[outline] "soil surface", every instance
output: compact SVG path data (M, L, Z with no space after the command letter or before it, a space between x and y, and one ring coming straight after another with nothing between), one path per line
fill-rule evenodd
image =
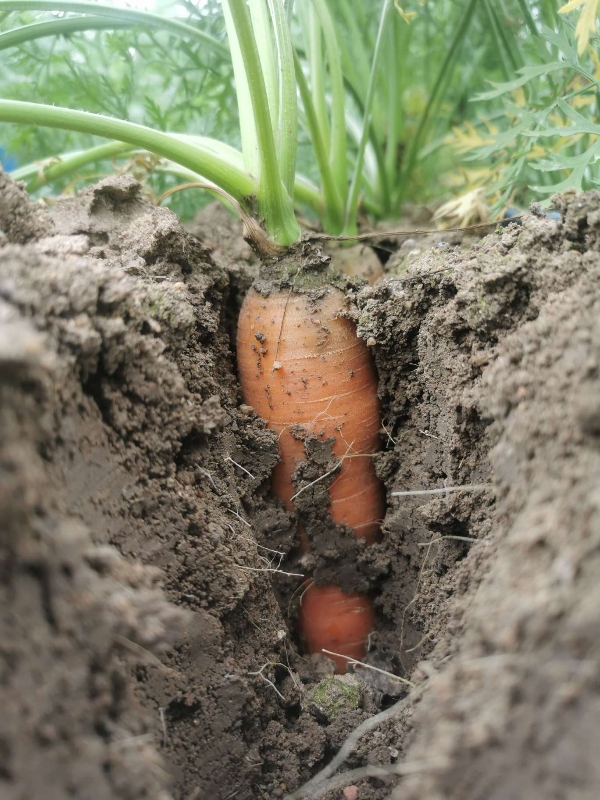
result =
M315 554L315 574L373 594L379 619L366 658L371 666L339 679L323 656L305 657L295 630L298 592L294 555L297 523L269 493L269 476L277 460L277 439L240 399L233 344L240 301L258 269L233 220L209 206L186 231L173 214L141 200L139 183L127 176L108 179L46 210L0 172L0 657L0 793L3 798L101 798L207 800L293 797L417 800L599 797L600 775L595 743L600 726L599 663L600 579L600 194L555 198L560 221L533 214L479 241L448 234L403 241L374 286L348 283L356 329L372 348L380 379L383 445L375 464L388 494L382 541L370 547L327 546ZM365 726L344 761L304 792L300 788L326 765L360 724Z

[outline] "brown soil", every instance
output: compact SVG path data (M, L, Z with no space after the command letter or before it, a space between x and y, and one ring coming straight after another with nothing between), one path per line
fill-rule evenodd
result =
M331 662L299 655L294 625L296 578L268 571L271 548L289 554L295 541L295 523L269 494L269 475L277 459L277 441L240 399L232 345L237 308L256 268L228 217L209 208L187 234L172 213L141 201L137 182L125 176L107 180L46 211L0 173L0 694L0 796L10 798L175 798L179 800L277 798L297 789L323 767L357 726L405 694L407 685L362 669L332 706L324 706L320 693ZM600 793L595 743L600 724L598 665L600 505L600 194L557 200L562 222L535 216L469 245L444 234L399 248L377 285L351 291L359 333L374 347L385 417L377 469L389 493L383 540L370 548L352 548L358 567L348 570L348 546L324 547L315 554L316 571L374 591L379 617L367 660L418 685L401 707L363 737L340 770L352 770L329 794L324 784L309 797L341 798L343 787L358 786L358 800L465 798L596 798ZM465 486L478 489L427 496L394 497L391 492ZM389 776L363 777L354 770L371 765L387 768ZM292 553L281 569L295 572Z

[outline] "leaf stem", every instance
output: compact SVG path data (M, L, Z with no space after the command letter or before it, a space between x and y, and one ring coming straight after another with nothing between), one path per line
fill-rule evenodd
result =
M320 24L327 54L331 87L331 103L330 160L333 177L341 197L346 198L348 190L348 167L345 110L345 93L340 56L340 50L332 17L324 0L311 0Z
M240 202L244 202L253 192L254 184L250 176L245 172L214 152L178 139L173 135L160 132L144 126L92 113L41 104L0 99L0 121L70 130L118 140L144 149L173 161L216 183Z
M265 85L256 41L248 8L243 0L226 0L234 24L247 78L247 85L253 112L257 138L260 166L260 174L258 178L257 196L259 211L264 217L266 230L278 244L287 245L299 240L300 236L300 229L294 215L293 204L282 182L279 169Z
M30 24L0 34L0 50L16 46L41 38L70 34L90 30L112 30L131 27L136 24L125 20L120 21L101 18L85 17L75 17Z
M117 141L107 143L82 151L68 153L52 158L47 159L43 162L34 162L11 172L11 177L15 180L22 180L26 182L28 191L33 192L45 185L75 172L88 164L122 155L129 152L134 148L129 144Z
M118 8L100 3L68 0L0 0L0 11L24 11L28 10L54 12L58 11L79 13L105 17L155 27L194 40L198 41L223 57L229 59L229 50L224 44L200 29L182 22L148 12L127 8Z
M296 80L304 108L307 126L310 134L320 176L322 192L325 200L326 215L323 221L326 232L336 235L340 233L343 227L343 203L336 186L331 169L326 148L323 139L309 88L298 56L295 54Z
M368 140L371 122L371 114L378 68L385 33L390 13L393 7L393 0L384 0L371 68L363 116L363 127L346 209L344 231L346 235L353 235L357 230L357 215L358 203L366 145Z

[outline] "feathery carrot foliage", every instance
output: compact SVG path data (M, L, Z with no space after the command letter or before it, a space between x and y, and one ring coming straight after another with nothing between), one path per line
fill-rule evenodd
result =
M595 184L599 128L596 124L600 68L595 48L597 0L504 0L499 4L488 0L409 0L401 4L386 0L298 0L294 3L251 0L248 6L258 52L278 169L290 201L333 233L354 232L360 212L377 219L397 219L405 203L427 202L464 193L497 209L563 188L584 188ZM20 165L15 175L40 194L70 191L117 169L135 173L151 196L205 173L180 154L188 147L201 147L206 159L228 161L232 169L211 175L251 211L266 216L255 195L263 174L257 175L250 95L240 88L240 60L231 55L232 29L218 0L147 1L148 12L107 3L56 0L0 0L0 94L6 101L37 102L132 122L161 133L194 137L179 145L175 159L149 150L148 144L117 141L115 125L105 128L100 139L92 124L51 127L26 109L0 115L0 141ZM173 196L173 208L190 218L199 205L198 191ZM299 124L294 135L281 135L287 108ZM283 28L290 33L283 79L280 47ZM272 8L284 10L276 24ZM233 0L225 8L246 4Z

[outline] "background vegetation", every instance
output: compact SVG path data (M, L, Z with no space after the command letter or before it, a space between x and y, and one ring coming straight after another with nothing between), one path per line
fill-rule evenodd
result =
M361 189L366 209L380 217L397 220L406 202L417 204L454 198L442 211L447 218L467 222L516 204L547 197L552 191L593 186L598 181L600 73L595 26L597 0L574 0L561 15L559 0L402 0L397 1L387 21L375 87L371 128ZM226 55L156 28L136 27L87 30L15 44L9 33L24 26L65 17L81 20L78 14L33 9L22 3L0 1L0 95L6 99L35 101L115 116L162 130L214 137L240 148L239 124L231 61ZM349 173L356 155L382 4L380 0L327 0L343 72ZM39 178L41 161L62 153L88 148L106 140L53 129L0 124L0 142L5 158L22 167L32 163ZM156 196L182 180L153 170L157 159L141 155L101 160L36 191L43 195L73 190L116 169L129 170L144 180L149 194ZM221 5L217 0L148 0L145 9L196 27L225 42L226 35ZM309 178L318 179L317 161L301 107L298 170ZM311 67L311 44L299 13L292 22L293 41L312 86L318 77ZM198 191L174 195L172 205L185 218L191 217L201 201ZM324 71L322 93L325 105L331 102L331 71Z

